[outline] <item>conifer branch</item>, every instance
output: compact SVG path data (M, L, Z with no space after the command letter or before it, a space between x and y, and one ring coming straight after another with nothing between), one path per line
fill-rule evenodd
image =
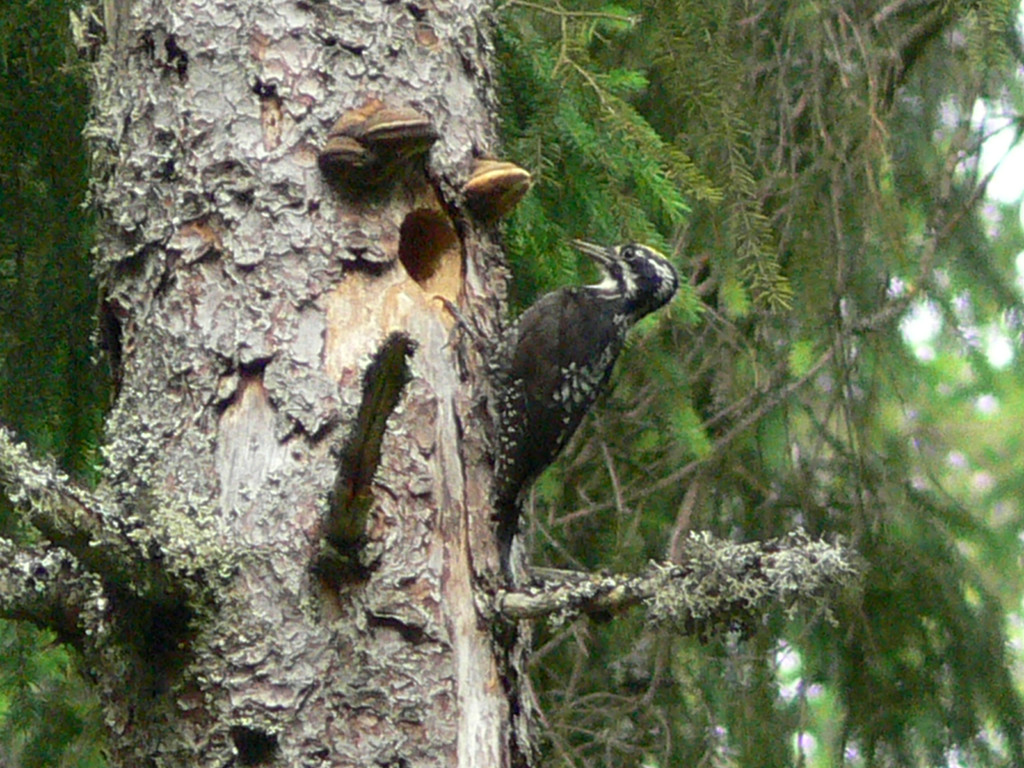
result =
M55 631L62 641L79 647L87 629L96 631L101 625L93 620L103 609L105 600L99 579L93 574L86 572L74 556L60 548L31 548L17 545L7 539L0 539L0 618L30 621L38 626Z
M51 464L33 459L24 444L16 443L8 429L0 426L0 491L25 515L25 519L50 541L71 553L87 568L105 581L142 598L162 602L179 600L183 589L162 566L164 550L153 531L138 517L126 515L112 500L78 485Z
M509 0L496 8L499 12L509 7L527 8L541 12L564 18L606 20L633 25L639 21L639 15L621 15L607 12L593 11L567 10L563 8L524 0Z
M705 635L725 631L746 630L761 622L773 603L783 607L788 616L801 609L821 610L830 619L829 605L843 590L857 586L862 569L856 554L843 544L811 539L804 531L798 531L770 541L739 544L714 540L707 532L692 533L680 548L681 556L678 564L652 562L645 572L635 575L600 575L538 569L533 574L541 580L540 585L497 592L493 608L507 619L516 620L552 617L562 620L584 614L618 613L635 606L644 605L650 624L670 627L685 634Z

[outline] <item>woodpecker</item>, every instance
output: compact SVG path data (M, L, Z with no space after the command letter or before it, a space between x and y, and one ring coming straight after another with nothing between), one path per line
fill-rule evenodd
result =
M497 399L498 441L496 455L494 503L498 519L497 536L503 571L509 575L509 552L518 527L522 500L531 483L550 464L572 436L590 407L605 389L627 333L637 321L666 304L678 289L678 275L668 260L654 249L638 244L604 247L577 240L572 245L595 261L604 279L593 285L563 287L543 296L523 313L501 340L492 369Z

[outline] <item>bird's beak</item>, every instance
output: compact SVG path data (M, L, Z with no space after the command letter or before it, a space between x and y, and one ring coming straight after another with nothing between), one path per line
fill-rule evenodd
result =
M601 246L580 240L574 240L570 243L578 250L591 258L600 266L606 270L610 269L615 260L615 249Z

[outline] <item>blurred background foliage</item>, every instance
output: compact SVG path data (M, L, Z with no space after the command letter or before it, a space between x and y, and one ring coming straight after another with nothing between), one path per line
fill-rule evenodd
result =
M96 290L89 277L90 218L84 207L88 162L82 134L88 107L86 72L72 44L67 0L0 2L0 419L40 451L55 456L67 471L88 478L95 459L106 395L105 371L95 365L92 338L95 321ZM12 768L51 768L104 766L99 747L101 727L97 704L75 670L70 652L56 643L53 635L25 624L0 622L0 765ZM9 508L0 496L0 535L17 538L28 534L16 525Z
M862 591L837 607L833 625L820 616L768 617L754 637L698 641L649 631L637 617L542 630L533 671L548 727L547 766L919 766L1024 764L1024 714L1019 686L1022 514L1020 304L1022 234L1017 207L987 196L989 167L978 160L989 131L1020 135L1022 54L1015 2L736 0L506 0L498 3L497 45L505 156L533 172L537 184L506 227L518 309L555 285L594 277L565 244L575 236L605 243L645 240L668 253L684 277L679 298L633 333L608 396L532 494L531 533L536 561L567 567L635 571L650 558L672 557L679 539L698 529L743 541L776 536L801 526L816 536L844 536L868 563Z
M979 160L988 132L1021 133L1021 49L1015 4L1001 0L860 2L636 0L612 4L579 0L498 0L495 31L505 156L531 170L537 183L506 226L516 312L554 286L594 276L566 245L573 236L608 243L637 239L660 247L679 267L684 285L672 306L640 324L618 366L614 388L534 492L529 526L536 562L627 571L673 555L680 538L697 529L742 541L772 537L801 526L816 535L846 537L868 563L862 592L835 607L835 624L815 615L767 617L755 635L698 640L649 631L635 615L541 630L532 664L546 723L546 766L935 766L1024 764L1021 682L1021 417L1023 413L1019 255L1024 247L1017 207L988 196L989 166ZM0 419L80 476L94 467L106 390L104 371L92 364L95 292L87 271L91 224L83 206L87 163L81 136L87 109L85 74L70 42L66 0L29 0L0 7ZM65 651L29 627L0 623L0 764L7 766L101 766L96 709ZM8 511L0 508L0 533L19 536Z

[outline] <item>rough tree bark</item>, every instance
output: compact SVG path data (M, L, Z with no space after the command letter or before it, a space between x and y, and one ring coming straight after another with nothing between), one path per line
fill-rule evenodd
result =
M483 2L125 0L104 5L107 38L96 63L95 113L88 130L96 177L93 196L101 221L95 268L104 288L102 315L120 389L107 423L105 487L72 510L57 478L50 513L35 494L33 520L62 550L23 554L38 583L77 585L61 628L84 652L102 696L113 762L120 765L498 766L521 762L511 732L514 690L507 687L491 629L474 606L474 582L493 572L496 559L488 507L487 421L477 355L452 333L453 317L438 295L458 306L484 339L492 337L504 284L491 227L465 214L460 192L477 154L495 150ZM397 154L385 182L369 191L361 184L328 184L317 163L326 135L340 115L369 105L370 110L417 110L437 134L428 156ZM394 403L371 402L366 370L388 340L402 348L381 376L406 380ZM82 519L91 517L105 542L75 557ZM332 497L340 530L354 535L323 541Z

